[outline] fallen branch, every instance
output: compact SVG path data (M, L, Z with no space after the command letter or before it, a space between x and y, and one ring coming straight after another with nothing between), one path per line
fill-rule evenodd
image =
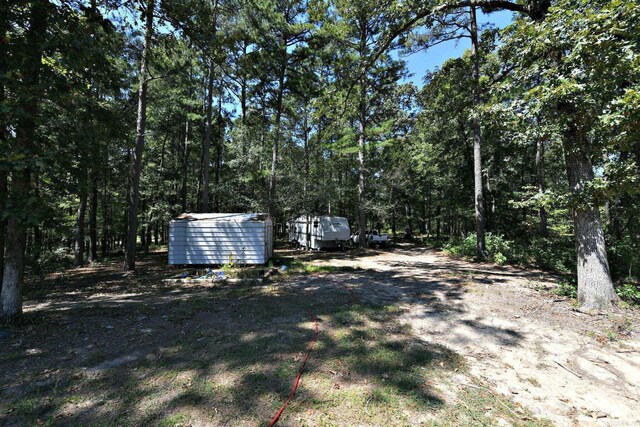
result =
M582 376L574 371L566 367L557 361L553 361L562 368L569 372L570 373L574 375L580 379L582 379Z

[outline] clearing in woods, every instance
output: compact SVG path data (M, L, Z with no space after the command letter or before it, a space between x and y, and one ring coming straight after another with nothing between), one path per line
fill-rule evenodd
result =
M434 250L408 247L382 251L313 254L280 250L279 255L289 266L305 265L265 285L191 285L162 283L169 274L165 253L156 253L142 260L136 274L124 275L120 261L61 272L30 280L25 290L25 320L0 336L0 425L265 425L288 396L296 372L313 333L313 316L317 316L321 330L297 392L278 425L571 425L618 426L640 424L640 350L638 311L624 310L605 315L589 315L573 310L572 302L552 294L556 279L541 272L454 260Z

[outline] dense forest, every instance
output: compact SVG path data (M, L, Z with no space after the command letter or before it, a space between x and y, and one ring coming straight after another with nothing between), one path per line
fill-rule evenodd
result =
M124 270L135 270L136 256L166 242L167 223L181 212L269 212L281 233L287 220L302 214L329 214L347 217L355 230L381 229L400 239L417 239L441 245L451 253L501 263L536 265L576 276L578 302L585 308L606 308L617 302L615 289L631 291L640 271L640 8L635 1L611 0L376 0L4 0L0 14L0 104L0 172L2 272L1 315L8 320L21 314L24 273L93 262L124 251ZM406 56L463 37L471 41L471 49L424 76L422 88L407 81ZM514 12L513 22L504 29L478 24L478 15L502 10Z

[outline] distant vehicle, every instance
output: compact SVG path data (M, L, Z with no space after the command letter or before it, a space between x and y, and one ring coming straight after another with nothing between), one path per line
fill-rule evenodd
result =
M389 235L385 233L381 234L376 230L367 230L367 234L366 234L369 246L378 246L382 248L386 247L389 239ZM359 231L357 231L349 238L354 245L358 245L360 241Z
M336 248L344 248L348 242L350 237L350 227L347 219L343 217L325 216L314 216L312 217L302 216L294 220L292 220L288 223L289 235L289 241L293 247L301 247L316 250Z

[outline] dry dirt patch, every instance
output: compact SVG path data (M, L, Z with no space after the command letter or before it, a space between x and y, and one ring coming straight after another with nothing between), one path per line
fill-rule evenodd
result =
M539 271L472 263L453 259L433 250L421 249L370 252L366 257L355 259L336 254L311 261L318 265L359 267L370 273L368 284L357 289L363 298L373 301L398 301L404 312L402 319L422 340L450 348L466 358L472 374L495 387L498 392L531 409L534 415L550 419L557 425L631 426L640 424L640 326L638 310L621 310L608 314L589 315L576 311L571 302L546 291L556 286L557 278Z

